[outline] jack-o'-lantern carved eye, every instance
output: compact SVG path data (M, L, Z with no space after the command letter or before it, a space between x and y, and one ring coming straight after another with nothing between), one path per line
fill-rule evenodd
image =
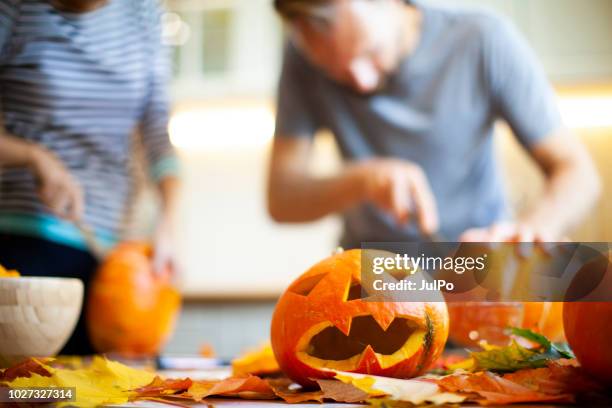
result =
M358 299L362 299L367 296L360 283L354 281L350 285L346 299L346 301L356 300Z
M393 376L405 378L421 374L441 354L448 332L448 314L444 303L428 302L376 302L363 288L369 286L361 282L361 251L353 250L332 256L316 265L293 282L277 304L272 321L272 346L277 360L285 373L298 383L308 386L315 385L311 378L331 378L334 370Z
M292 285L289 291L302 296L308 296L310 293L325 276L325 273L320 273L322 274L315 275L304 279Z

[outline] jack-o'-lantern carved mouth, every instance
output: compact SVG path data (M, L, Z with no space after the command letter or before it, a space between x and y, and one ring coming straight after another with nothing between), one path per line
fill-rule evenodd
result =
M306 332L299 341L297 356L299 360L311 367L342 371L349 371L357 369L368 348L374 352L379 364L383 369L399 363L411 357L423 346L425 341L426 331L413 321L403 318L395 318L385 331L371 315L353 317L348 336L330 322L319 323Z

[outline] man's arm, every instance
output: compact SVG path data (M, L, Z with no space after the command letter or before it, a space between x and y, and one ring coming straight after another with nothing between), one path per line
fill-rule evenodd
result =
M304 222L313 221L333 213L342 212L361 200L363 193L356 178L345 171L333 177L325 178L317 178L310 175L307 169L312 145L311 138L289 138L277 137L274 142L270 166L268 189L268 205L269 213L276 222Z
M408 162L394 159L374 159L348 163L336 176L324 178L313 177L308 171L308 164L312 143L310 138L295 138L277 137L274 144L271 161L268 190L268 206L271 216L278 222L304 222L316 220L330 214L342 212L358 204L369 202L388 212L401 224L409 222L413 217L424 233L430 234L438 229L439 224L435 200L423 171L416 165Z
M601 189L600 178L590 157L584 146L572 135L563 130L555 133L536 145L530 150L530 154L545 174L546 182L543 195L533 207L520 216L519 222L531 226L536 231L540 231L550 237L559 237L579 223L593 206L600 195Z
M546 178L543 194L533 206L518 216L515 222L497 224L487 228L477 228L466 231L460 239L464 241L483 242L515 241L520 242L547 242L559 240L583 219L599 197L601 190L600 178L588 153L578 139L565 130L559 130L533 146L529 151L530 155L542 170Z
M470 241L553 241L561 239L573 225L578 223L595 201L599 191L599 182L597 174L587 152L577 139L564 130L557 104L555 93L542 66L524 38L510 22L501 18L490 18L482 28L482 66L485 82L488 86L493 108L498 116L506 120L518 140L543 171L546 177L545 189L537 204L522 214L512 223L500 223L487 228L470 230L462 235L462 239Z

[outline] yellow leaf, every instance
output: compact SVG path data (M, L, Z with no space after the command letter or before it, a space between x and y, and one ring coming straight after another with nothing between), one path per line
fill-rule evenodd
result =
M131 368L119 363L110 361L102 357L96 356L88 367L80 369L61 369L44 366L51 373L51 377L44 377L34 373L30 378L18 378L8 384L10 388L31 387L74 387L76 391L76 402L57 404L61 406L92 407L107 404L114 404L125 403L135 394L132 390L149 384L155 377L155 373Z
M427 403L432 403L438 405L460 403L465 400L465 397L455 393L444 392L433 382L415 379L399 379L344 372L336 372L336 378L345 383L350 384L363 391L369 394L370 397L387 397L392 400L397 401L409 402L416 405Z
M232 370L234 376L238 376L250 374L257 375L277 373L281 370L276 360L270 344L268 343L255 350L246 353L232 361Z
M476 367L474 359L471 357L456 363L452 364L450 364L448 368L452 371L459 370L473 371Z
M0 278L15 278L20 277L20 273L15 270L8 270L1 265L0 266Z

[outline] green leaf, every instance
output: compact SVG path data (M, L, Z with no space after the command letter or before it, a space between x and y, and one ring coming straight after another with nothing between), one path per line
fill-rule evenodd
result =
M563 357L561 358L570 359L576 358L568 343L555 343L551 346Z
M526 368L538 368L545 367L548 359L539 357L542 355L537 352L524 347L513 341L509 346L480 352L472 352L471 355L475 363L475 370L487 370L499 372L510 372Z
M563 344L553 344L549 339L542 335L527 329L515 328L511 328L512 334L518 337L526 339L538 345L533 348L529 348L522 346L513 340L509 346L493 348L492 349L479 352L472 352L471 357L474 362L473 371L488 370L498 372L511 372L527 368L539 368L546 367L548 362L564 358L575 358L567 345Z
M550 340L544 336L527 329L512 327L511 332L516 336L521 337L540 345L546 350L551 350L552 344Z
M575 357L567 343L552 343L549 339L542 335L534 332L528 329L516 328L511 328L512 333L516 336L521 337L540 345L544 348L544 354L552 360L561 359L559 358L571 359Z

